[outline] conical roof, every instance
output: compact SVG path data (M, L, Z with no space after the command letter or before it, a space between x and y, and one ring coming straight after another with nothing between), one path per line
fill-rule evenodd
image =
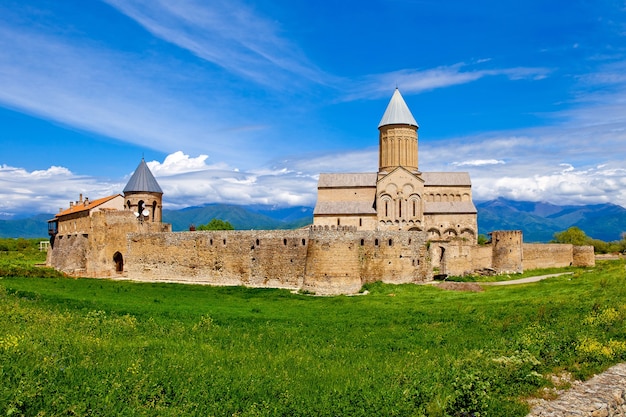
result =
M417 127L419 127L400 93L397 87L379 124L379 128L386 125L399 124L411 125Z
M143 158L123 190L124 193L131 192L139 192L164 193L145 162Z

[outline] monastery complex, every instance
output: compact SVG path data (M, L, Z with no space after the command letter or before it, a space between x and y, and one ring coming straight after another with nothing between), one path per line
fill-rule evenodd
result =
M586 266L595 264L593 246L578 247L566 244L524 244L521 231L493 231L488 245L477 245L477 211L473 203L470 176L464 172L420 172L418 164L418 125L397 88L379 124L379 164L377 172L320 174L313 224L303 229L271 231L201 231L171 232L171 225L162 223L162 190L143 159L121 194L90 200L82 196L48 222L51 245L46 264L73 276L111 278L151 281L286 288L324 294L346 294L358 292L365 283L379 281L398 284L431 281L435 276L462 275L486 270L497 273L516 273L528 269L574 265Z

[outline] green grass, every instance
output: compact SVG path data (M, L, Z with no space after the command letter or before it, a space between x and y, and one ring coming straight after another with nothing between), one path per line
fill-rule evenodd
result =
M428 286L371 284L366 296L316 297L272 289L140 283L90 279L4 277L0 282L0 413L5 415L160 416L200 415L205 416L377 416L523 416L529 411L523 400L549 384L549 375L567 370L582 379L626 359L625 261L607 261L588 269L576 268L573 274L532 284L488 288L482 293L450 292Z

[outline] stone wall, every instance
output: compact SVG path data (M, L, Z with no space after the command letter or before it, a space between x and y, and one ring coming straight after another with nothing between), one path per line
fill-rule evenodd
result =
M555 267L564 267L573 265L573 246L569 244L523 244L523 269L526 270Z
M123 263L127 255L127 234L132 233L166 232L171 230L171 225L158 222L139 221L130 210L107 212L97 212L92 214L91 219L88 271L88 276L97 277L112 277L125 271L117 271L114 258L117 252Z
M583 383L579 384L556 399L551 401L542 401L533 407L528 417L568 417L572 416L589 417L626 417L626 364L619 364Z
M480 270L492 268L492 249L491 245L481 245L483 246L469 244L461 239L451 241L441 240L430 241L430 257L432 265L435 274L442 274L456 276L460 276L472 274Z
M527 269L576 265L586 266L594 265L593 247L575 247L565 244L523 244L521 231L501 231L492 233L492 244L480 246L461 238L427 241L427 231L359 231L357 226L312 226L308 229L285 231L205 231L172 233L170 225L156 222L139 222L130 210L94 212L89 219L88 233L60 234L56 236L54 247L48 254L49 265L70 275L90 277L123 277L140 280L301 289L321 294L342 294L358 292L365 283L380 281L396 284L431 280L434 274L464 275L487 269L502 273L520 272Z
M425 234L421 232L376 231L313 230L311 234L303 289L323 294L357 293L364 283L379 281L396 284L432 280L432 272L425 243Z
M89 243L88 234L59 234L55 236L50 249L47 254L47 265L69 275L82 276L87 276L87 264L89 256Z
M432 279L423 233L381 232L358 232L349 227L329 230L313 227L309 230L281 231L233 231L130 234L128 242L126 274L130 279L157 281L201 283L219 285L243 285L247 286L301 289L321 294L340 294L357 292L365 282L381 281L393 283L417 282Z
M198 283L218 285L242 285L254 287L269 287L299 289L303 283L307 253L309 234L307 230L289 231L205 231L166 233L130 234L128 242L128 253L126 267L127 276L132 279L156 281L168 281Z
M131 211L125 210L113 211L97 211L88 216L81 217L81 233L59 233L54 238L54 242L47 256L47 265L63 272L71 276L92 277L109 277L117 274L114 258L115 254L119 253L123 260L126 256L127 240L128 233L139 232L161 232L171 230L171 226L163 223L139 222Z

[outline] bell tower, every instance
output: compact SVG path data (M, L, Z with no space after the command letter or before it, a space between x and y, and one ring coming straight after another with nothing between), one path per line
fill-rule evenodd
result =
M161 188L148 167L143 158L124 189L125 209L132 210L141 221L162 222L162 198L163 192Z
M414 173L418 173L418 138L417 131L419 127L405 102L397 88L394 93L380 122L378 127L379 131L379 178L389 173L397 167L403 167L409 171Z

